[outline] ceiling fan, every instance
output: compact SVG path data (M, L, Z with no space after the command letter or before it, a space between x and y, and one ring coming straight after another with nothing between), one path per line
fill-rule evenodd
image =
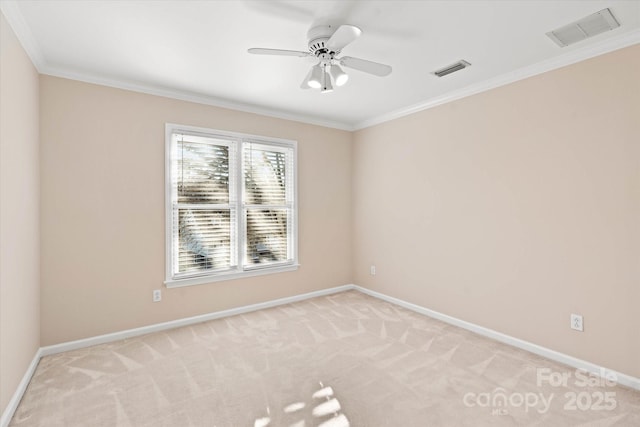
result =
M333 84L340 86L344 85L349 77L340 66L354 69L378 76L388 76L392 70L391 66L348 56L338 57L343 48L358 38L362 33L361 29L352 25L342 25L336 28L330 25L312 27L308 32L308 51L299 51L262 48L251 48L247 51L252 54L290 56L318 58L318 62L311 69L303 81L300 88L306 89L310 88L319 89L324 93L333 91Z

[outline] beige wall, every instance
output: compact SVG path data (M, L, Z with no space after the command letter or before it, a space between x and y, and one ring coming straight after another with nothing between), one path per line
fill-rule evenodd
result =
M635 376L640 376L640 285L640 142L640 46L632 47L361 131L348 132L40 75L40 173L38 169L38 76L3 19L2 24L2 85L1 98L2 163L1 402L3 409L39 345L48 345L303 293L351 282ZM300 270L294 272L174 289L164 289L164 122L179 123L297 140L299 144ZM568 318L573 311L585 315L585 333L569 331ZM38 291L38 172L40 176L41 286ZM151 290L163 288L163 302L151 303ZM367 275L371 264L377 265L377 276Z
M350 211L351 187L351 133L337 130L46 76L41 76L42 226L42 345L48 345L304 293L351 283ZM299 257L301 265L298 271L182 288L164 289L164 122L197 126L297 140L299 165ZM152 290L163 288L163 302L152 303Z
M40 336L39 269L39 190L38 101L39 93L37 72L2 14L0 12L0 414L5 409L38 349Z
M357 132L354 137L353 168L354 280L359 285L583 359L632 375L640 376L640 110L640 45L635 46ZM570 312L584 315L584 333L569 330ZM377 276L368 275L371 263L377 265Z

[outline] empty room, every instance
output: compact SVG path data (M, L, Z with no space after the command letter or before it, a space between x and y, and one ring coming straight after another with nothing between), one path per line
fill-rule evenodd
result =
M448 1L226 0L0 0L0 427L260 427L543 426L640 427L640 0L452 0Z

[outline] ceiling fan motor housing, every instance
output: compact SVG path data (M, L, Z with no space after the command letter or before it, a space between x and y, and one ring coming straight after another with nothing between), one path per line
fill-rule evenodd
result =
M308 45L309 51L317 57L324 59L330 59L340 51L334 52L330 52L326 46L326 43L337 29L329 25L328 25L326 26L317 26L310 29L307 34L309 40Z

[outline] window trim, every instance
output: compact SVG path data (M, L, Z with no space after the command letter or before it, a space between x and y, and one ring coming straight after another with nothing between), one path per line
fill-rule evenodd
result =
M299 266L298 256L298 176L297 141L278 138L255 135L170 123L165 123L165 267L165 278L164 283L167 288L181 287L251 277L297 270ZM246 237L240 238L236 247L238 263L238 269L226 270L213 273L208 272L198 275L180 278L173 277L172 259L173 218L171 168L172 134L180 132L209 137L219 137L234 140L236 150L235 163L236 174L234 183L238 192L235 209L238 213L237 224L237 234L244 236L245 231L244 220L242 213L245 209L244 201L242 151L244 142L259 143L293 149L293 166L292 177L293 189L292 224L291 231L292 260L266 266L244 266L244 259L244 242Z

